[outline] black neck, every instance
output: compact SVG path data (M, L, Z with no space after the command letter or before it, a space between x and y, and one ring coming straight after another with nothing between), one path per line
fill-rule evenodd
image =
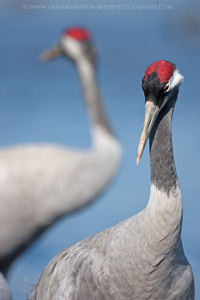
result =
M178 93L178 89L169 100L160 112L155 123L150 136L150 156L151 178L151 183L155 185L158 189L167 193L168 195L171 190L176 188L178 181L174 159L173 154L171 127L172 116Z

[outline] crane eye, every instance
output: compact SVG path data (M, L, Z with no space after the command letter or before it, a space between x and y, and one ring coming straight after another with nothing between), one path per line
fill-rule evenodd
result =
M167 93L170 89L170 85L168 83L164 88L163 93Z

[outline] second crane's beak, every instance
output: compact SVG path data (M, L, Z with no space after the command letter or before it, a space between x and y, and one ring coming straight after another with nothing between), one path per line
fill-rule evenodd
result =
M44 61L48 61L60 56L63 54L62 50L60 45L55 45L54 47L49 50L45 51L40 57L41 60Z
M145 147L146 142L150 134L151 130L159 112L159 108L152 102L151 101L147 101L145 105L145 115L142 132L141 135L138 148L136 164L138 165L144 149Z

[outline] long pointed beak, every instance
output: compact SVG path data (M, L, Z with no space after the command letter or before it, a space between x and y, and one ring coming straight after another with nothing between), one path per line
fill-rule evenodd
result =
M156 119L159 112L159 108L152 103L154 102L148 101L147 100L145 107L145 116L144 120L143 127L139 143L137 155L136 164L138 165L144 149L146 144L146 142L150 134L152 128L154 124Z
M41 60L44 61L48 61L53 59L57 57L62 55L63 53L61 48L60 45L55 45L54 47L49 50L45 51L40 57Z

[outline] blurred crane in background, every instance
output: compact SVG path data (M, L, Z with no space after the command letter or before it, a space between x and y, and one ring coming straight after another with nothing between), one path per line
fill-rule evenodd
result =
M64 215L79 209L94 200L106 187L117 173L121 158L121 146L113 133L102 106L101 99L95 74L95 52L91 41L89 32L84 29L75 27L70 29L63 33L60 44L53 51L49 51L44 55L45 59L52 57L59 54L70 58L75 64L79 73L84 95L85 103L91 119L92 141L92 147L88 150L69 149L59 145L47 144L32 144L1 148L0 153L0 241L0 270L5 276L14 259L32 243L43 231Z

